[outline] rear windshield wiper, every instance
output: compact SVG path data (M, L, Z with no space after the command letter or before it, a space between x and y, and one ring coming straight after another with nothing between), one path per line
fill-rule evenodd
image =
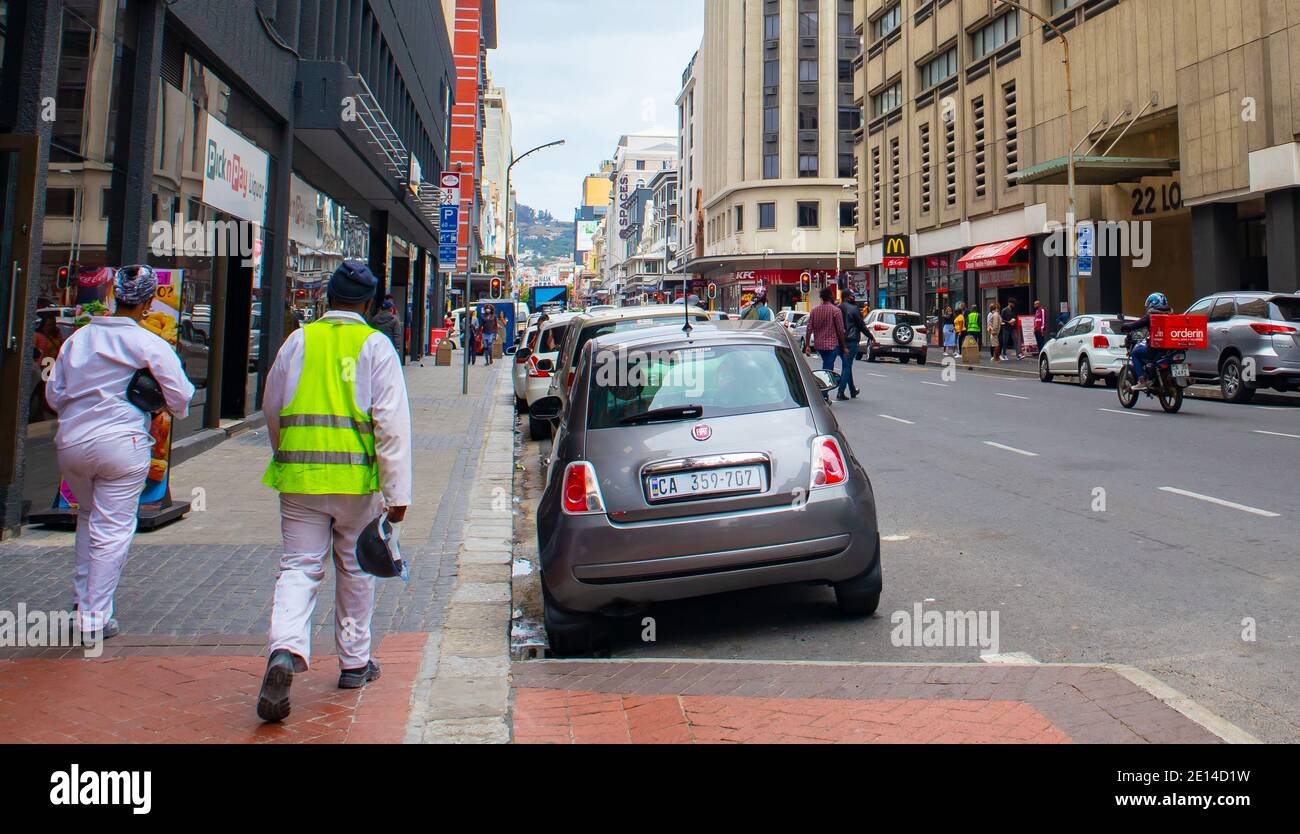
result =
M675 420L701 417L704 409L699 405L682 405L652 409L620 419L620 425L627 425L666 420Z

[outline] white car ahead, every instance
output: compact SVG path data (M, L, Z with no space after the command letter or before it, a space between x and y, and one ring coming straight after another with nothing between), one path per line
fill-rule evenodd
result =
M866 330L859 343L859 356L869 362L877 362L882 357L886 356L898 359L900 363L906 364L914 358L919 365L926 365L928 348L926 340L927 330L924 317L913 311L893 309L877 309L869 312L865 318Z
M1123 315L1098 313L1079 316L1067 322L1041 349L1039 355L1039 375L1042 382L1051 382L1056 374L1077 376L1080 386L1089 387L1099 379L1104 379L1108 387L1116 387L1118 376L1126 361L1125 338L1120 328L1126 319Z
M520 412L526 412L533 403L546 395L551 383L559 351L565 340L569 322L578 317L577 313L560 313L531 328L527 340L515 354L514 365L517 397L524 402ZM550 426L548 422L535 419L529 414L529 437L535 441L549 437Z

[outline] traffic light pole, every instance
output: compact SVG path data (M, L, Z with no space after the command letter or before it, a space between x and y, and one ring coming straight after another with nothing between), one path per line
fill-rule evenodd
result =
M471 270L468 266L465 275L465 292L463 304L463 313L461 327L461 333L464 341L463 356L462 395L468 395L468 370L470 362L470 353L473 349L473 343L470 325L470 304Z

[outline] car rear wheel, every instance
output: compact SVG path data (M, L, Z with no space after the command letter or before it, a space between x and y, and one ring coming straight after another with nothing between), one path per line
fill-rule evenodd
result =
M551 435L551 428L548 421L535 419L530 413L528 418L529 434L530 439L534 441L539 441L549 439Z
M916 357L917 364L922 366L926 365L927 361L927 356L923 354Z
M1039 377L1041 382L1046 383L1050 383L1053 379L1053 375L1050 371L1050 367L1048 359L1046 355L1041 355L1039 365Z
M547 589L543 577L544 622L551 654L556 657L589 657L604 648L604 618L597 614L568 611L557 606Z
M1224 400L1233 403L1247 403L1253 398L1255 391L1243 380L1242 363L1239 357L1229 356L1222 364L1220 372L1220 380L1221 392Z
M870 581L871 570L857 576L834 584L837 605L841 614L850 617L865 617L873 615L878 608L881 591L879 585Z
M899 356L899 362L904 365L909 364L910 360L910 356Z
M1085 355L1080 358L1079 362L1078 381L1080 386L1085 387L1091 387L1095 382L1097 378L1093 374L1089 358Z

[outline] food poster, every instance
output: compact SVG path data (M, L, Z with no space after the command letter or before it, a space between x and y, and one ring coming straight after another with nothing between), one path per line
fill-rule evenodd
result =
M157 269L155 273L158 280L155 296L150 309L141 321L141 325L166 341L173 349L177 348L182 285L184 270ZM151 418L150 433L153 439L151 463L140 499L142 505L164 503L169 496L169 478L171 443L172 415L165 411ZM84 326L93 315L108 315L111 311L114 270L109 268L82 271L78 276L75 317L76 327ZM61 481L54 509L76 509L77 501L66 481Z

